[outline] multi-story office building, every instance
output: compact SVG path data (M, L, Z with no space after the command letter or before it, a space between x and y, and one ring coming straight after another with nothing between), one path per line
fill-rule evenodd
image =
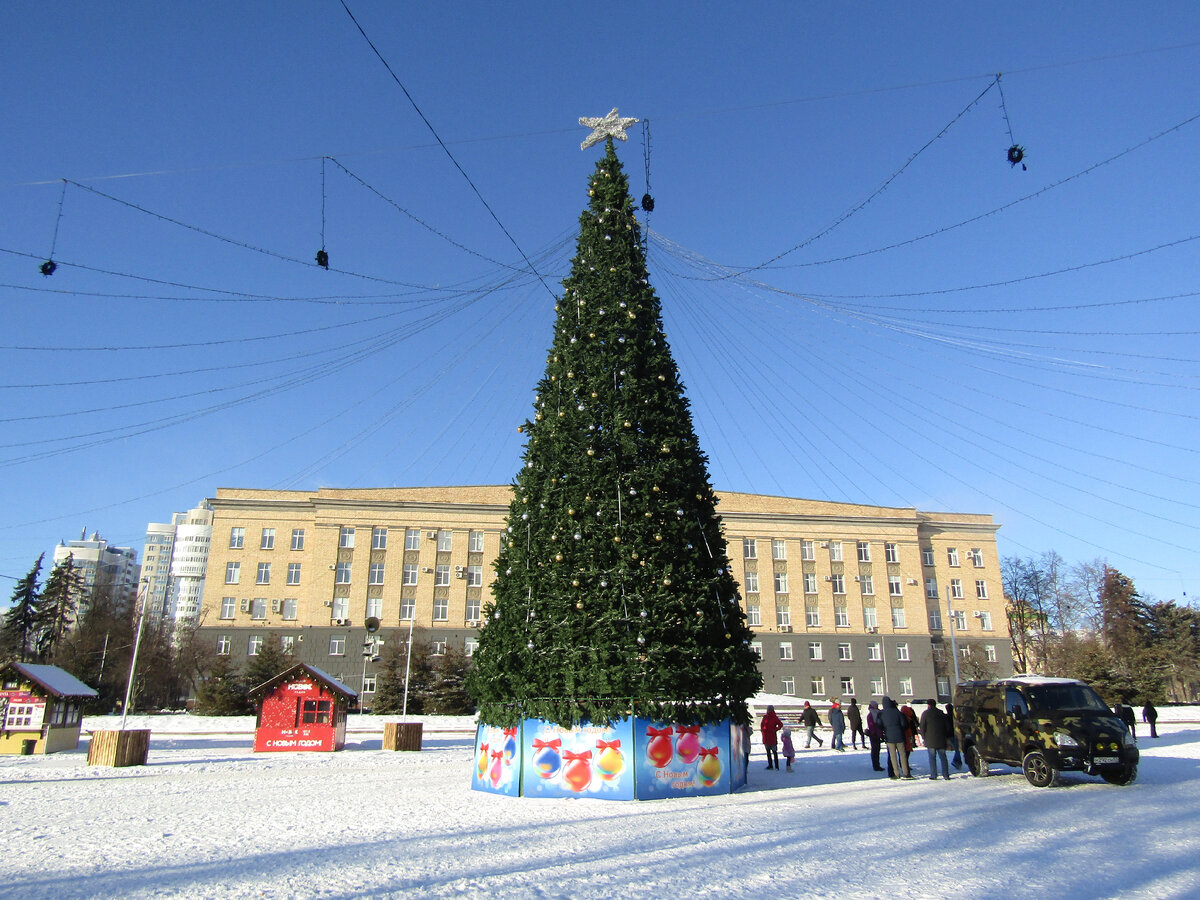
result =
M717 492L728 549L760 655L765 691L820 699L879 696L948 698L958 662L961 677L1011 672L1011 659L993 517ZM472 653L506 523L511 492L509 486L321 490L314 492L221 489L213 501L213 535L199 633L219 651L241 661L256 653L269 634L278 634L297 659L318 666L369 697L375 680L366 659L378 651L377 640L405 641L409 629L436 654L451 648Z
M80 572L83 592L77 603L77 615L86 610L100 591L109 592L114 602L119 605L132 603L136 595L140 570L135 549L112 546L95 531L88 538L84 529L79 540L63 542L56 546L53 553L53 564L57 565L70 555L74 568Z
M202 502L187 512L174 512L170 523L150 523L147 527L142 569L148 622L159 622L176 631L198 621L212 529L213 510L207 502Z

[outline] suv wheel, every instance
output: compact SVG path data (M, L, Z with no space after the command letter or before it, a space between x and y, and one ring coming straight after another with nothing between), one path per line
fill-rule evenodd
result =
M1125 786L1134 782L1137 776L1137 765L1135 764L1121 770L1110 772L1101 772L1101 777L1108 783L1120 786Z
M989 773L989 768L988 763L978 752L974 744L965 750L965 760L968 768L972 775L976 777L986 777Z
M1057 777L1057 773L1041 750L1032 750L1024 756L1022 763L1022 770L1030 784L1037 787L1047 787L1053 785Z

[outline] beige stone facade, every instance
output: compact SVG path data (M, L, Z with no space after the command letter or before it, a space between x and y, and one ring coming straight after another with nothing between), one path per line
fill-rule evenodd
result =
M990 515L931 512L718 491L729 555L760 650L765 691L822 699L844 696L946 697L955 675L950 607L961 678L1012 672L994 522ZM245 660L268 634L279 634L298 660L315 665L370 697L372 686L368 624L379 624L373 640L405 641L411 622L416 640L471 653L492 578L511 494L509 486L374 489L321 489L316 492L220 489L213 501L213 532L201 611L201 635L237 660Z

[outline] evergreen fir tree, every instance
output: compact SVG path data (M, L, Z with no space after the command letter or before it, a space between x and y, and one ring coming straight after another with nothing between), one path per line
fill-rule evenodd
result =
M51 659L60 643L74 622L77 600L82 591L82 576L73 564L73 555L69 555L52 568L36 607L35 622L37 632L35 640L37 658L42 661Z
M284 651L278 635L269 634L264 640L257 654L248 660L244 680L247 688L251 690L272 679L293 665L292 655Z
M29 659L36 630L36 614L39 597L39 577L44 558L42 553L28 573L17 582L10 602L12 606L5 615L0 630L0 659L11 659L23 663Z
M589 183L589 206L581 216L577 250L560 300L545 374L538 384L533 419L521 426L528 438L509 513L507 538L496 564L497 575L468 682L484 723L508 726L527 715L569 726L585 720L601 724L632 714L678 722L749 721L746 700L762 686L731 570L704 455L699 448L683 388L663 330L660 303L650 283L627 180L610 139Z
M195 713L199 715L220 716L242 715L252 712L247 702L247 689L238 669L227 655L219 655L214 658L207 676L197 690Z
M469 669L470 659L460 652L448 649L443 655L432 660L429 682L425 692L424 712L433 715L467 715L476 711L471 697L465 687L465 676Z

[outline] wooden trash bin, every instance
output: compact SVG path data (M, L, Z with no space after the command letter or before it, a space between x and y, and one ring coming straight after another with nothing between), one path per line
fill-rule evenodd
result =
M130 730L100 730L92 732L88 752L87 765L122 767L146 764L147 759L150 729L132 729Z
M421 751L423 723L390 723L385 723L383 743L383 749L411 751Z

